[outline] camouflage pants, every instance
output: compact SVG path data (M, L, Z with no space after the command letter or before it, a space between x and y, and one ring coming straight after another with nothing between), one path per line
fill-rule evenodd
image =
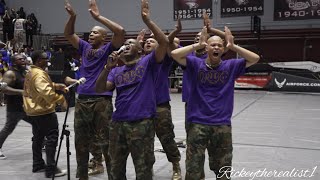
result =
M112 180L126 180L126 163L129 153L131 154L135 168L136 176L136 180L152 180L152 173L153 165L155 161L154 150L154 121L151 119L144 119L144 120L132 122L120 122L112 121L110 125L110 143L109 152L111 159L111 172Z
M179 162L181 158L180 153L177 147L176 143L174 139L175 137L174 130L174 126L172 122L171 109L171 107L169 103L168 103L164 105L158 105L157 108L157 112L155 120L155 130L156 134L159 139L166 154L169 162Z
M74 124L75 138L75 144L77 164L77 177L79 178L88 179L88 169L89 151L92 143L94 143L94 146L101 147L101 150L106 160L106 165L109 177L110 175L110 156L108 155L109 141L109 124L111 120L112 112L113 112L112 99L110 98L98 97L100 98L77 99L75 110L75 120Z
M185 103L185 128L187 137L188 139L188 131L191 123L187 121L187 103ZM213 158L212 152L214 152L211 148L211 146L208 146L207 149L208 149L207 152L208 150L209 161L213 159L212 156ZM205 179L205 173L203 168L203 171L201 173L201 179ZM209 163L210 168L211 170L215 168L210 166L213 164L215 163Z
M187 142L186 167L186 180L199 180L203 171L204 167L205 155L205 150L208 149L209 153L209 165L211 170L215 172L217 179L227 179L230 177L230 173L224 173L224 171L228 169L222 168L227 166L231 167L232 163L232 149L233 151L232 143L232 139L231 126L226 125L216 126L211 126L199 124L191 123L190 122L189 127ZM218 171L221 169L223 171Z
M92 160L94 164L102 165L102 152L101 148L99 144L99 139L97 138L96 137L90 145L89 150L89 151L92 155L93 156Z

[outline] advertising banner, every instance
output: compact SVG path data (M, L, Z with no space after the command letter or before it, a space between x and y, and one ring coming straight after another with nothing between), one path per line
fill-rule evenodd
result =
M272 79L270 89L272 91L282 91L301 92L320 92L320 80L312 79L299 76L291 75L283 73L276 72L272 72Z
M235 84L235 88L254 89L267 89L270 81L272 80L271 75L266 74L264 75L246 75L240 76L240 77L236 79Z

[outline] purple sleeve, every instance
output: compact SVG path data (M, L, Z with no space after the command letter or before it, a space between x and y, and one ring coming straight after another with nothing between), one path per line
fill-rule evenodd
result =
M115 76L114 78L115 74L115 69L117 68L113 68L109 74L108 73L107 81L114 83L114 82Z
M195 56L187 56L186 59L186 69L189 71L193 71L197 69L198 69L199 63L200 62L203 60Z
M90 44L87 42L81 39L79 41L79 47L78 52L82 55L84 51Z
M245 74L246 67L244 66L246 66L246 62L244 58L240 58L242 59L235 59L230 61L232 62L231 65L234 73L234 77L235 79L244 74Z
M155 56L155 51L152 51L151 53L143 57L141 60L145 62L142 63L147 64L147 67L156 68L158 64L156 61Z

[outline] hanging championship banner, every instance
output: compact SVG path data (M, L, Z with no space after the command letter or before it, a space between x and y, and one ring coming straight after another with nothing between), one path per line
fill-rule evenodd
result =
M209 18L212 18L212 0L174 0L174 20L178 20L178 16L181 20L196 19L202 19L203 12L207 12Z
M263 15L264 5L264 1L262 0L221 0L221 17L229 17L242 16L246 16Z
M320 19L320 0L274 0L274 21L291 20L295 20L314 19Z

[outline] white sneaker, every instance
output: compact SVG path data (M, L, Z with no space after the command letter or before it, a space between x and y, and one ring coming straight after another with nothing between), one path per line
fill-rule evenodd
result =
M2 149L0 149L0 160L2 160L6 159L6 156L2 153Z
M46 173L47 174L45 174L47 178L52 178L53 175L56 177L66 176L65 175L67 174L67 170L61 170L61 169L57 167L55 173L53 174L50 174L50 175Z

